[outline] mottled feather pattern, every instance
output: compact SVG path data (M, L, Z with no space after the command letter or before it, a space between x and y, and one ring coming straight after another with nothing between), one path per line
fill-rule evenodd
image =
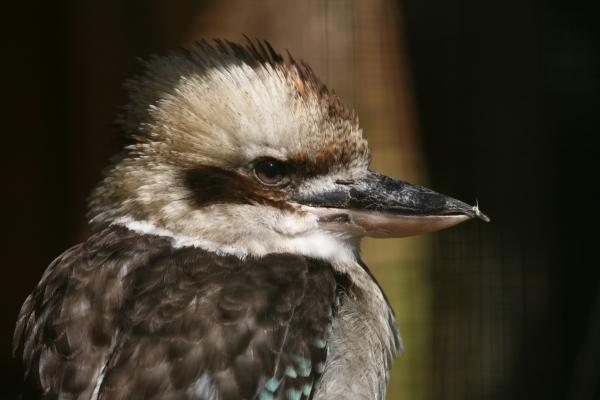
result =
M18 320L14 338L15 352L22 354L27 380L25 397L32 396L38 390L48 398L86 398L91 396L95 380L106 359L117 324L116 317L123 298L123 287L118 277L125 267L133 271L161 250L144 238L137 238L116 230L108 230L101 234L92 236L88 242L74 247L64 253L50 265L37 287L24 303Z
M106 365L106 373L98 391L98 399L193 399L212 398L216 392L219 399L309 399L323 370L327 353L326 343L333 316L336 291L336 279L330 265L324 262L287 254L274 254L258 259L221 256L195 248L172 249L168 240L150 235L137 235L123 228L111 227L66 252L49 267L42 280L23 306L15 335L16 353L22 355L30 383L39 389L43 398L89 399L101 370Z

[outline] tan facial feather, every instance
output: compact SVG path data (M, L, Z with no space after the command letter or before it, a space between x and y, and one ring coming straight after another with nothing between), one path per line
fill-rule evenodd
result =
M258 158L269 157L288 161L308 176L327 175L353 176L367 169L370 160L367 143L363 138L355 113L345 107L337 96L323 85L308 66L290 57L286 60L264 43L250 43L244 46L221 41L210 44L203 41L191 49L153 58L144 64L144 73L126 83L130 93L130 102L118 124L129 134L133 142L95 190L90 201L90 219L96 225L107 225L123 217L153 222L159 227L190 236L216 235L221 240L244 240L244 235L256 235L258 227L268 230L279 229L278 222L293 212L277 206L284 196L273 190L264 190L254 185L248 172L249 165ZM246 182L250 192L231 187L223 193L236 200L222 198L224 206L219 208L219 199L208 194L203 198L211 198L210 205L189 202L194 194L185 178L188 171L214 167L236 178L227 182ZM212 222L235 218L246 226L241 230L234 225ZM302 226L314 227L314 221L301 220L292 230L302 232Z

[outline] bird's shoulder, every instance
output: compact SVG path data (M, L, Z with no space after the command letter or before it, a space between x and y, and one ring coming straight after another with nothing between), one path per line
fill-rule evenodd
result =
M148 260L168 251L168 241L157 237L139 236L124 228L111 227L93 235L86 241L70 248L53 261L44 272L40 281L23 304L18 317L13 342L14 354L21 359L25 375L24 398L36 398L42 394L48 398L58 397L60 393L67 393L73 398L89 398L93 390L93 383L104 365L118 325L118 314L126 296L123 279L126 274L146 264Z
M308 398L325 365L327 332L331 325L336 293L336 276L326 262L289 254L274 254L259 258L226 256L191 247L173 248L168 240L156 236L135 234L123 228L112 227L66 252L50 265L39 284L24 304L15 333L16 352L21 353L30 378L45 392L51 394L70 393L75 398L90 398L94 392L101 398L242 398Z

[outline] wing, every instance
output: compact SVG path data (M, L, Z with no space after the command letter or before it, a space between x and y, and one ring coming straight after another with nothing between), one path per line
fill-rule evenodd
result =
M66 252L49 267L38 286L23 305L15 334L16 352L22 356L29 388L36 388L44 398L85 399L309 399L323 371L327 354L326 341L332 318L336 281L329 264L292 255L271 255L259 259L226 257L193 248L172 249L166 239L148 235L142 236L115 226Z
M331 268L328 264L290 255L272 255L257 259L219 256L193 248L185 248L157 260L145 270L128 276L126 284L131 290L124 308L118 347L108 366L100 392L100 399L158 398L163 399L309 399L325 365L327 332L331 324L336 284Z
M124 290L121 279L127 270L134 270L156 255L168 250L168 242L153 237L142 238L125 229L113 228L93 236L85 243L71 248L54 261L47 269L38 285L24 303L19 315L14 337L14 351L22 360L25 372L24 398L90 399L97 379L106 361L115 338L115 332L118 325L117 316L123 304Z

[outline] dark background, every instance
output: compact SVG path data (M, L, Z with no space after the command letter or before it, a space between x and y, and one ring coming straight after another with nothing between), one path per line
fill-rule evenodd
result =
M454 189L468 195L475 188L494 221L493 233L482 234L475 226L464 226L462 232L443 232L436 236L439 261L434 270L437 286L462 286L464 299L478 312L485 312L487 306L476 303L485 295L473 295L473 285L455 278L455 271L446 267L464 262L450 258L458 239L471 245L478 239L495 242L494 249L480 252L486 257L496 257L504 267L497 276L503 303L494 309L501 313L500 325L495 326L506 339L497 341L499 357L514 351L511 370L500 386L486 393L486 398L571 399L600 399L600 271L597 259L597 140L599 121L600 58L598 12L580 1L559 2L462 0L455 2L404 0L404 8L408 43L426 155L434 187L446 193ZM490 271L479 271L471 275L479 278ZM438 394L440 398L454 398L450 393ZM480 334L484 341L491 333L485 331ZM451 304L461 305L460 298Z
M596 236L598 207L595 140L600 124L599 92L600 86L599 12L578 1L558 2L467 0L454 1L404 0L401 5L407 60L410 67L423 148L432 185L437 190L470 199L476 194L493 220L492 226L468 225L436 235L433 242L434 392L435 399L600 399L600 266L596 259ZM163 52L179 45L184 34L184 22L190 13L201 13L207 2L182 1L175 10L166 1L82 2L64 0L53 2L25 2L3 7L2 96L2 199L3 225L0 364L5 398L14 398L20 374L11 355L11 336L18 309L50 260L85 236L85 198L113 150L114 138L106 121L127 99L119 83L137 70L134 57Z

